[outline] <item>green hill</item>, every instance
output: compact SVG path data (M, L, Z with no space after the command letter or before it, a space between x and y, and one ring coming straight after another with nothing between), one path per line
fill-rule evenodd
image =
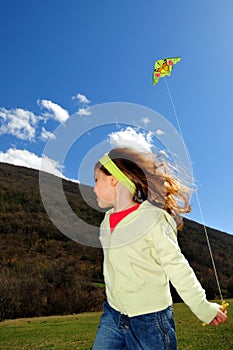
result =
M63 235L54 225L49 218L42 203L39 190L39 174L37 170L0 163L0 321L6 318L27 317L46 315L76 313L86 311L97 311L101 309L104 298L104 293L102 271L102 250L77 243ZM178 235L181 248L207 292L209 298L215 298L219 296L204 232L203 226L190 220L184 219L184 230ZM233 297L233 263L232 259L233 243L233 236L211 228L207 228L224 297ZM90 187L63 180L63 186L66 198L73 210L79 217L98 227L104 215L89 206L82 198L81 193L85 192L85 198L88 198L88 203L95 203L95 197L93 191ZM49 179L53 180L53 175L47 175L49 184ZM174 301L179 299L174 291ZM89 234L88 229L85 235Z

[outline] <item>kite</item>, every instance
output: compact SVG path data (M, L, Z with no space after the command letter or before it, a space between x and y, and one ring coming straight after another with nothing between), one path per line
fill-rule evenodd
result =
M181 59L181 57L175 57L173 58L169 58L157 60L154 65L153 81L152 83L153 85L157 84L159 80L161 77L170 76L171 72L173 68L174 64L178 63Z

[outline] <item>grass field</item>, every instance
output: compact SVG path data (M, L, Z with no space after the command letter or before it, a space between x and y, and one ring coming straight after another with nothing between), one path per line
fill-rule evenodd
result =
M101 313L84 313L75 315L56 317L47 317L27 319L10 320L0 323L0 350L50 350L54 349L59 350L90 350L92 346ZM180 350L233 350L233 319L231 319L233 300L229 300L230 305L228 309L228 321L226 325L222 325L218 327L202 326L201 322L198 321L184 304L175 304L174 308L177 327L177 336Z

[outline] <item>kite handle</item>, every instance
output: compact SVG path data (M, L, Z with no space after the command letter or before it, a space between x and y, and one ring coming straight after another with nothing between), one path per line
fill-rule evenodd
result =
M223 300L221 306L221 311L224 312L227 308L229 306L229 302L228 304L227 302ZM203 322L202 326L206 326L208 324L204 323Z

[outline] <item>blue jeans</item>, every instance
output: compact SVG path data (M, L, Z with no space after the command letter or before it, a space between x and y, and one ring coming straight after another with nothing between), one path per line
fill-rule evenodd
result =
M93 348L92 350L177 350L177 345L175 329L175 325L172 306L170 306L166 309L161 311L137 316L133 317L129 317L120 313L112 308L106 301L104 304L104 312L101 318Z

